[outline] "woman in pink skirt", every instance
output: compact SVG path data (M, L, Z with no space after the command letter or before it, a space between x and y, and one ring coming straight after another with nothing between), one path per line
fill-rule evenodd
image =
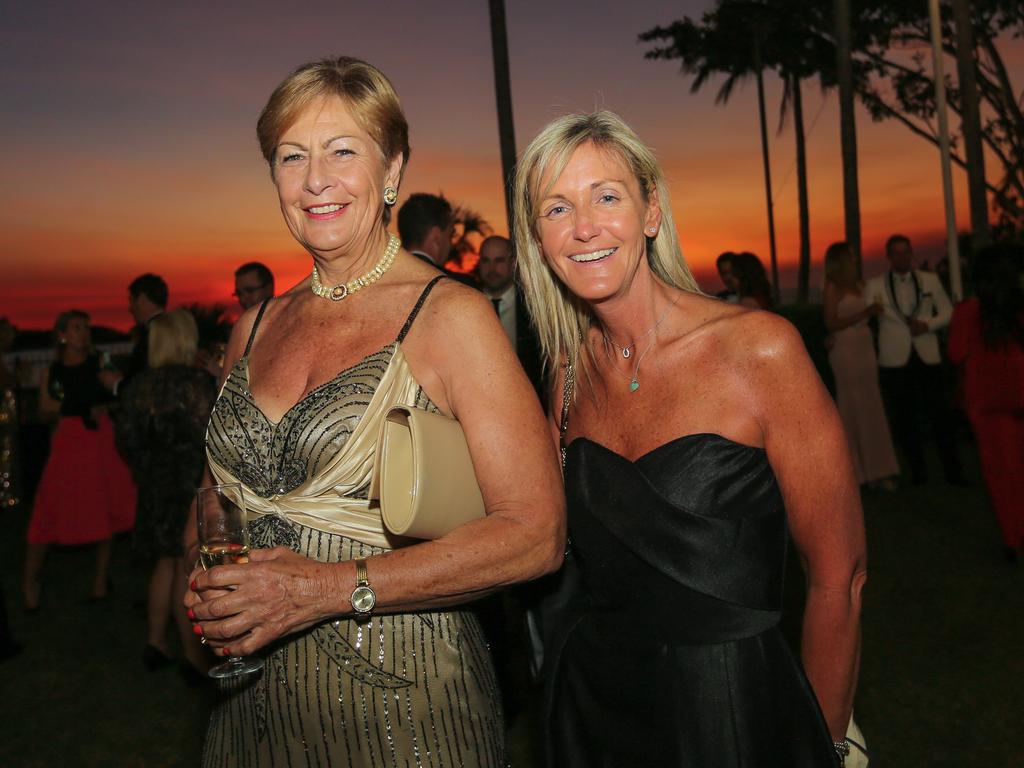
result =
M58 347L57 360L47 371L40 388L40 411L45 415L58 415L57 426L52 438L50 454L40 482L27 535L28 543L23 586L25 611L32 612L38 609L40 594L39 575L50 544L77 545L96 543L96 564L91 597L98 600L107 597L113 534L131 529L134 522L136 492L128 469L116 451L112 425L103 405L109 400L99 381L100 362L91 347L89 316L80 310L71 310L58 316L54 327Z

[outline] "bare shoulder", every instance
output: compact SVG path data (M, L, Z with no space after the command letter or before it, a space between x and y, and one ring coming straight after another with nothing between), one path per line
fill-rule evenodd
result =
M799 332L788 320L774 313L765 311L741 311L723 318L715 329L723 352L730 362L744 371L749 377L761 374L775 375L803 364L807 359L806 347Z
M437 283L421 309L420 320L427 327L439 333L456 329L477 331L482 326L497 326L494 310L492 306L480 291L451 279L444 279Z
M244 311L232 328L225 352L224 372L229 371L232 366L241 358L260 312L261 304L257 304ZM267 302L268 309L273 304L282 300L273 298Z

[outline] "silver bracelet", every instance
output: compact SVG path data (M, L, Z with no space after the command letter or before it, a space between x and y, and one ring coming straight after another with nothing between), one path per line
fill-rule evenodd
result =
M833 747L839 759L839 764L840 768L844 768L846 758L850 753L850 746L847 740L845 738L842 740L833 742Z

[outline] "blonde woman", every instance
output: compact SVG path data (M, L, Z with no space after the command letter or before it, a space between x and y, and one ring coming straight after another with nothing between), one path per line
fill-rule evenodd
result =
M546 753L551 766L835 766L850 716L858 665L860 592L865 579L864 534L856 484L838 416L794 329L778 316L722 303L700 294L680 253L665 181L650 151L616 115L602 112L562 117L544 128L520 159L515 184L515 235L524 289L555 379L553 415L564 446L572 568L578 578L567 578L563 606L547 629ZM801 668L778 631L787 534L791 533L807 573Z
M242 482L255 546L248 564L194 570L187 604L209 644L224 655L262 653L267 661L261 676L218 703L208 731L204 765L294 764L359 766L462 765L483 768L505 765L504 726L492 663L476 617L456 606L497 589L557 569L564 553L564 503L555 458L539 403L490 304L480 293L457 283L405 250L387 227L409 153L408 127L393 86L379 70L364 61L343 57L302 66L276 88L259 119L257 131L286 224L306 253L310 277L242 316L227 347L224 382L209 424L207 450L210 472L218 482ZM464 430L487 514L434 541L398 542L385 531L379 510L367 498L380 423L394 404L421 408L456 417ZM196 558L194 526L187 534Z
M879 387L878 366L873 337L867 321L883 312L881 305L867 303L854 254L844 241L829 245L825 255L825 279L823 295L823 311L826 328L830 332L829 361L835 378L837 407L844 426L858 482L886 491L895 490L899 468Z
M194 680L196 670L206 670L207 658L195 636L180 599L186 585L182 542L191 499L201 481L204 465L204 435L215 395L215 382L209 373L194 366L199 335L193 315L184 309L157 315L148 324L148 369L131 380L121 398L121 411L117 425L118 439L132 469L138 489L138 510L132 543L137 554L152 565L147 602L147 640L142 656L145 667L152 672L172 662L167 639L168 621L173 614L187 662L180 667L188 680Z

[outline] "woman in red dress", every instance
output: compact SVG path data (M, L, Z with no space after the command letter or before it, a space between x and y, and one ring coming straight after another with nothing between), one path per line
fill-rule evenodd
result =
M949 331L948 356L953 363L963 366L963 391L965 408L977 440L982 469L989 495L1002 531L1007 559L1015 563L1024 542L1024 292L1021 285L1021 251L1006 244L985 248L972 260L976 296L955 307Z
M52 438L50 454L39 485L29 526L23 589L25 610L31 612L38 609L40 590L39 575L50 544L73 545L96 543L96 567L91 595L94 600L107 596L113 534L133 528L135 511L135 489L128 469L116 451L112 424L102 405L109 400L99 380L100 359L92 352L88 314L73 309L58 316L54 329L58 345L57 360L47 371L40 388L40 410L45 415L58 415L57 426Z

